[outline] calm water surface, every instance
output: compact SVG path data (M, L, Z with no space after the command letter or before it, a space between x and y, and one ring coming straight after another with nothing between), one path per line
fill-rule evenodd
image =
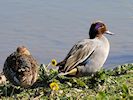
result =
M15 50L17 46L24 45L28 47L34 57L41 63L49 63L52 58L56 58L58 62L59 61L64 58L72 46L78 41L88 37L88 33L90 25L93 21L97 20L101 20L105 22L108 26L109 30L117 34L113 36L107 36L111 44L111 48L109 56L104 67L109 68L116 66L120 64L129 63L133 63L133 4L133 0L94 0L36 0L0 0L0 71L2 68L6 57L10 54Z

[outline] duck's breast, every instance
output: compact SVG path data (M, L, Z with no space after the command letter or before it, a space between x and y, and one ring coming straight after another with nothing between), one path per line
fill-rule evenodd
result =
M103 37L103 38L99 40L94 40L97 42L97 46L93 53L88 60L86 65L85 68L86 66L86 71L90 73L96 72L96 71L100 70L101 66L102 67L106 60L108 55L110 46L108 41L107 38Z

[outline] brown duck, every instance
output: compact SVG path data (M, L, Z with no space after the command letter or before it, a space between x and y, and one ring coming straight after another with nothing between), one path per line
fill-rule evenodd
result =
M30 53L27 49L26 47L22 46L23 47L18 47L16 51L9 56L7 58L4 64L4 66L3 71L7 79L8 80L14 85L24 87L26 88L31 86L35 83L37 79L39 66L37 62Z

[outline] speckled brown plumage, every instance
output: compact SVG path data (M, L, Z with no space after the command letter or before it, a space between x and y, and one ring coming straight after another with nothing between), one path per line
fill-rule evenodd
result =
M34 84L37 79L39 66L37 62L32 56L28 50L23 45L22 47L18 47L16 51L9 56L7 58L4 64L4 66L3 71L7 79L13 84L17 86L26 87L26 88L29 87Z

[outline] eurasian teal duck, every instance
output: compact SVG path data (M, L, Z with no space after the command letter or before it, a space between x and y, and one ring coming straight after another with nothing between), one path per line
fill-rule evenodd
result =
M18 47L16 51L9 56L7 58L4 64L3 72L7 79L8 80L14 85L24 87L26 88L31 86L36 82L38 75L39 66L37 62L30 53L26 47L22 46L23 47Z
M89 75L98 71L99 71L105 62L109 53L110 47L109 41L108 40L104 35L104 34L108 34L112 35L113 33L110 32L107 28L105 24L101 21L97 21L93 23L92 24L90 28L89 34L89 38L85 39L84 39L73 46L71 50L69 52L64 60L57 64L58 67L59 65L59 72L63 74L61 75L75 75L73 76L79 75L83 76L85 75Z

